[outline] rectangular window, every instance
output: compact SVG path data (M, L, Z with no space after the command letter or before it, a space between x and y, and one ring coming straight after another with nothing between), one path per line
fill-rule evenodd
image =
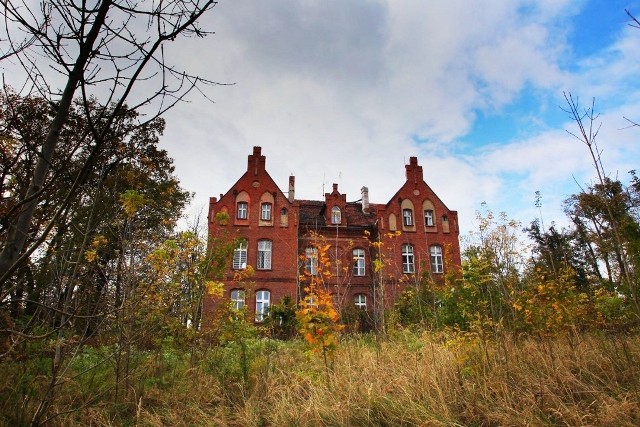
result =
M410 209L404 209L403 212L403 222L405 226L413 226L413 219L412 210Z
M270 221L271 219L272 206L271 203L262 203L261 208L261 220L266 221Z
M243 309L245 304L245 291L242 289L235 289L231 291L231 299L232 305L234 309L239 310Z
M414 255L414 251L413 246L405 243L402 247L402 263L403 273L415 273Z
M246 202L238 202L237 205L237 219L247 219L248 217L248 203Z
M353 249L353 258L354 262L353 269L353 276L365 276L365 253L364 249Z
M259 240L258 243L258 251L257 268L263 270L267 269L271 269L272 249L272 242L268 240Z
M265 319L268 314L268 310L270 305L270 292L267 290L260 290L256 292L256 298L255 321L261 322Z
M434 225L434 214L433 210L425 210L424 212L425 222L425 226L429 227L433 227Z
M307 272L311 275L317 275L318 259L318 253L317 248L312 247L308 247L305 251L305 268Z
M232 267L233 269L238 270L245 269L247 265L247 242L240 242L236 248L234 249Z
M431 268L432 273L443 273L443 265L442 246L431 246L430 248Z

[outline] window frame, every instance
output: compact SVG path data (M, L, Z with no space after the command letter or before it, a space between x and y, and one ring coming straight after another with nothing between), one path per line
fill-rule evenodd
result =
M431 272L434 273L440 274L444 272L443 255L443 251L442 246L438 245L431 245L430 248L430 256Z
M232 262L232 270L242 270L246 269L248 260L248 241L240 241L236 247L234 248Z
M428 227L434 227L435 225L435 213L433 209L425 209L424 212L425 226Z
M403 224L403 225L407 227L411 227L414 226L413 215L413 210L409 208L405 208L402 210Z
M272 261L273 245L271 240L266 239L262 239L257 241L257 261L256 268L259 270L272 270Z
M272 203L268 202L264 202L262 203L261 204L260 215L260 219L263 221L271 221L272 219L272 214L273 208Z
M316 276L318 273L318 248L311 246L305 247L305 271L312 276Z
M362 293L359 293L354 295L354 304L357 309L366 310L367 308L367 295Z
M263 322L265 319L267 317L270 305L270 297L271 292L266 289L256 290L255 299L255 322Z
M410 244L406 243L402 245L402 272L404 273L411 274L415 273L415 255L414 246Z
M340 224L342 223L341 219L342 215L341 214L341 210L339 206L333 206L331 212L331 223L335 225Z
M232 306L235 310L241 310L245 307L246 303L246 291L240 288L236 288L231 290L230 294L230 298Z
M360 248L355 248L352 252L353 259L354 263L352 273L353 271L353 276L361 277L366 275L366 254L364 249Z
M241 220L247 220L248 218L248 202L244 201L238 201L236 205L236 219Z

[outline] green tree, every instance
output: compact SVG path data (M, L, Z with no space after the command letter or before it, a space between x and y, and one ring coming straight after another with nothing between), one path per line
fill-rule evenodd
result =
M595 112L595 100L586 109L580 106L577 98L573 98L571 94L565 94L567 105L566 111L577 127L577 132L567 131L588 149L596 175L596 182L569 198L565 203L565 211L574 222L581 237L591 243L591 264L599 277L603 277L598 272L600 262L605 266L608 281L604 284L608 290L623 293L636 313L640 315L640 300L637 270L640 229L638 218L637 192L635 175L632 173L632 184L626 188L618 179L613 179L607 175L602 163L601 154L597 139L600 126L597 122L599 116Z

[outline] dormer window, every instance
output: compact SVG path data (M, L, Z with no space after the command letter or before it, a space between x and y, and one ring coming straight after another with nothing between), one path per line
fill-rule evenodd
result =
M334 206L332 209L331 214L331 223L334 224L340 224L341 222L341 210L338 206Z

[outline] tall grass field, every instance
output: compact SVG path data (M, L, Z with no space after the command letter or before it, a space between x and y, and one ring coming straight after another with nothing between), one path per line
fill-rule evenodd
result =
M400 426L640 426L640 337L636 334L569 334L557 337L521 337L510 335L488 337L477 333L396 331L383 340L372 335L344 336L333 356L327 360L312 352L299 340L287 341L253 338L193 351L179 350L170 345L154 351L131 350L129 374L116 385L114 350L108 347L84 347L63 375L46 425L59 426ZM0 367L0 422L5 425L28 425L47 378L46 348L32 351L29 359L4 363Z

